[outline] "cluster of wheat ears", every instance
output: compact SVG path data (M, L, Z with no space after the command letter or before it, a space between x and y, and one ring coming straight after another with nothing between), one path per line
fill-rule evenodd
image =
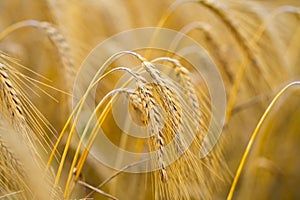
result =
M300 6L298 0L282 1L187 0L169 1L105 1L33 1L27 5L17 0L0 2L0 100L1 104L0 135L0 199L200 199L299 199L300 161L298 154L300 125L299 95L295 89L299 88L300 43ZM113 54L102 63L98 63L97 70L86 85L80 97L74 95L74 90L82 85L76 78L83 60L94 46L115 33L134 28L148 26L171 29L183 33L175 38L168 52L152 49L130 49ZM221 135L216 145L202 158L199 153L211 142L204 139L208 134L214 108L208 86L196 69L183 57L171 52L184 36L191 38L201 46L212 63L207 66L217 68L223 81L226 95L226 108ZM137 153L156 152L150 159L127 163L123 154L114 155L108 150L103 153L105 157L110 157L119 169L113 169L100 162L92 152L102 144L98 137L102 131L118 148ZM131 120L119 113L128 128L134 123L141 127L146 127L148 138L136 138L127 134L116 125L113 112L116 100L121 96L128 100L128 110ZM130 169L146 163L156 169L141 173L130 173ZM95 108L88 115L83 111L93 90ZM116 88L116 82L125 77L125 82ZM160 31L153 33L153 41L160 37ZM85 125L79 124L82 118L86 119ZM167 66L167 73L160 65Z

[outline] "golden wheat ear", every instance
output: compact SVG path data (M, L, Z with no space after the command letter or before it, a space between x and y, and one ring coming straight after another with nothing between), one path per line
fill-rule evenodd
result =
M234 19L235 16L225 10L225 6L230 6L225 2L221 2L205 0L177 0L171 5L159 22L159 26L163 27L170 17L176 10L178 8L184 4L190 3L191 4L197 4L205 8L215 16L218 21L222 23L229 32L228 36L232 37L236 43L234 45L241 49L241 63L238 68L234 77L230 75L230 71L226 68L222 69L232 81L231 93L229 97L229 100L227 112L226 121L230 119L232 110L236 102L237 94L239 89L241 85L244 80L254 88L255 84L251 82L251 78L245 74L247 67L252 67L256 72L260 74L260 77L266 87L271 88L269 77L267 72L268 68L263 60L262 56L257 52L256 45L261 36L259 30L252 32L250 38L247 38L246 34L243 32L241 27ZM215 60L220 61L218 62L224 66L224 62L222 62L222 56L218 55ZM185 27L188 28L197 27L196 22L195 22L189 27ZM244 4L235 4L241 7ZM218 51L213 51L218 54ZM203 31L203 27L201 27Z
M51 175L51 171L45 172L45 163L44 156L51 147L51 142L49 138L49 134L44 128L50 129L50 134L53 133L49 124L28 98L23 87L24 83L21 79L27 76L22 76L9 62L15 62L13 59L1 53L0 60L0 101L1 105L0 138L1 143L0 167L1 173L0 180L1 188L5 189L1 195L7 195L7 198L18 199L31 199L35 196L40 197L39 199L44 199L51 196L52 192L55 199L58 194L54 194L59 189L53 189L52 184L53 180L50 179L55 176ZM40 191L36 190L40 185L44 187Z
M3 117L5 120L15 128L15 130L20 132L20 138L27 142L29 146L32 146L34 152L38 153L34 149L37 145L44 150L40 154L45 154L51 150L53 145L51 137L54 136L55 130L47 120L31 101L29 98L29 93L36 94L37 90L41 90L43 93L48 94L38 86L39 81L33 79L17 71L17 67L20 67L29 71L29 72L33 72L31 70L23 66L18 63L12 58L0 52L0 82L2 90L0 91Z
M215 153L202 160L194 153L202 147L203 139L205 135L204 131L204 127L200 128L203 124L200 119L202 116L198 101L198 96L190 79L188 70L177 60L170 58L160 58L150 62L137 53L131 52L121 52L117 55L113 56L114 59L123 54L131 55L138 59L141 63L141 69L144 69L150 77L150 82L137 78L139 75L130 74L136 79L136 87L134 91L130 90L126 90L126 86L111 91L102 99L93 112L92 119L102 105L105 107L99 116L98 123L93 127L89 127L91 123L88 122L82 135L85 136L89 130L92 130L88 139L84 150L80 156L80 151L82 147L82 138L79 144L71 166L69 177L66 186L65 197L69 197L76 182L80 181L79 176L99 129L107 115L107 110L111 109L111 101L107 102L107 98L121 92L125 92L129 94L129 98L132 106L139 110L142 122L149 125L148 135L152 136L149 142L149 149L157 152L150 162L159 169L152 173L155 194L153 195L158 199L188 199L201 197L205 199L211 199L214 189L219 187L224 180L223 174L219 174L224 163L220 154ZM156 67L154 63L159 61L168 61L175 65L174 69L179 75L181 87L175 85L177 84L165 78L162 74ZM74 126L73 124L70 133L57 176L57 180L60 178L71 138L74 131ZM191 137L195 134L200 134L196 137L195 148L186 150L182 149L187 145L184 136ZM92 86L101 81L104 76L118 70L130 71L131 70L119 67L111 70L99 78L97 78L97 73L91 84ZM75 124L77 119L76 115L80 112L80 106L85 100L85 95L74 113ZM166 151L167 144L174 142L173 147ZM167 161L174 159L174 163L167 165ZM175 158L178 153L183 154L179 159ZM163 115L159 107L163 109L164 113ZM66 129L64 129L62 134L66 133ZM105 64L111 64L108 60ZM72 173L76 168L76 174ZM187 118L183 119L184 114ZM181 99L185 97L189 99ZM89 92L90 88L86 91Z
M12 126L2 121L0 125L0 189L0 198L11 199L60 199L61 195L59 188L52 188L52 177L51 173L45 172L45 169L41 167L42 163L41 163L40 158L36 153L32 153L32 147L30 146L20 138L20 131L16 131Z
M198 21L194 21L184 26L179 32L184 34L187 35L192 32L194 31L198 31L203 33L205 39L205 43L209 44L208 45L208 49L207 49L211 54L215 61L216 60L218 65L219 65L222 72L224 71L224 73L228 79L231 84L234 82L235 77L233 72L232 71L228 62L221 51L222 47L218 41L216 40L216 36L214 35L213 28L207 23ZM179 35L178 40L180 40L182 36L183 35ZM175 40L175 45L177 42L175 38Z
M70 48L65 38L54 25L50 23L45 21L29 20L24 20L26 21L21 21L11 25L4 30L0 33L0 41L4 39L6 37L19 29L24 28L33 27L38 29L45 33L53 43L55 46L61 59L63 65L66 88L68 92L72 91L74 80L76 74L74 65L74 61L70 55Z
M20 131L21 136L20 138L28 143L28 145L33 147L34 150L34 143L35 143L37 139L35 135L29 130L31 130L28 126L26 120L25 114L24 107L20 99L20 94L17 89L14 85L8 73L8 69L4 64L0 63L0 76L1 92L0 90L2 109L2 118L13 126L15 130Z

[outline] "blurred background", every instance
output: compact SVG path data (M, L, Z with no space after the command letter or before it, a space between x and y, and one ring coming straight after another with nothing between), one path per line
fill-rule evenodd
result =
M160 26L178 31L190 29L186 34L203 46L217 66L223 79L227 97L227 110L226 123L221 135L220 146L224 155L224 160L231 172L230 181L222 185L219 192L214 195L213 199L225 199L246 146L260 118L273 98L282 87L293 81L299 80L300 70L300 0L260 0L252 1L231 0L188 2L175 6L173 0L148 1L132 0L125 1L119 0L88 0L84 1L72 0L0 0L0 32L15 23L26 20L48 21L64 36L69 47L68 52L74 63L73 68L77 73L82 63L89 53L97 45L115 34L135 28ZM299 199L300 169L299 147L300 143L300 123L299 90L295 87L286 92L271 111L261 129L248 158L234 195L234 199ZM53 43L43 31L34 27L23 27L0 38L0 51L18 60L18 62L45 77L44 79L17 66L18 70L31 77L61 90L71 93L71 88L67 87L61 56ZM55 97L56 101L39 91L34 95L29 95L30 99L47 119L57 132L57 136L62 129L70 113L67 100L71 96L43 86L39 86ZM154 199L151 179L142 174L130 174L124 173L102 188L106 192L121 199ZM104 166L91 157L87 161L82 173L83 179L92 185L98 185L115 171ZM73 196L83 197L91 191L79 186ZM103 196L98 194L92 197L98 199L107 199ZM70 151L75 151L76 141L75 138ZM70 164L71 156L68 156L66 166ZM197 23L202 24L197 28L193 27ZM59 149L63 148L65 139ZM56 162L54 169L58 168ZM50 138L55 142L56 138ZM61 187L64 188L63 181Z

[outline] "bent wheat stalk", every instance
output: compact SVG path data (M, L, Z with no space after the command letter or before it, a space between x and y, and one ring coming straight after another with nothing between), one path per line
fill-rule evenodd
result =
M282 95L286 93L289 88L295 87L300 85L300 81L295 81L297 82L293 82L287 85L277 93L277 94L273 99L269 105L260 119L251 137L245 150L237 170L231 187L229 193L227 197L228 200L231 200L233 197L234 192L236 188L238 181L240 177L245 164L249 154L255 141L262 126L268 115L272 109L278 101Z
M45 173L42 167L43 163L38 154L32 152L33 147L28 145L25 141L21 139L19 135L20 131L16 131L13 127L5 122L1 122L0 129L0 144L1 149L0 156L0 186L1 188L0 195L4 195L8 199L35 199L33 198L42 199L60 199L59 189L57 187L56 189L52 188L52 173ZM38 190L36 189L38 186Z
M54 149L55 150L69 126L71 126L68 137L56 177L55 186L59 182L62 171L72 136L75 131L75 127L89 92L106 77L112 73L118 71L128 72L131 76L128 81L119 88L110 91L101 100L93 111L86 124L80 140L73 158L65 188L64 197L70 198L75 185L79 178L85 162L96 137L106 117L108 112L111 108L113 99L120 93L128 94L128 97L132 105L141 111L144 124L149 125L149 134L151 137L149 144L149 149L157 151L151 162L156 166L158 170L154 172L155 198L170 198L175 195L176 198L188 199L194 197L211 198L212 190L207 183L208 181L218 185L218 182L223 180L223 175L218 175L215 167L215 163L210 160L201 160L196 156L192 150L186 150L187 142L185 137L192 137L195 133L203 136L196 136L195 146L197 146L194 150L200 150L204 132L200 127L198 132L192 128L199 127L200 112L197 95L190 80L188 71L176 60L169 58L167 60L173 63L182 82L181 88L163 75L156 67L154 61L148 61L140 55L134 52L125 51L117 53L107 60L96 73L83 96L75 107L62 132ZM131 69L123 67L116 67L106 72L102 70L108 66L123 55L131 55L141 62L141 68L133 72ZM136 80L136 90L126 88L130 79ZM143 69L150 76L150 80L146 80L139 74ZM94 119L101 108L101 113L97 119L97 123L92 123L93 117ZM190 99L185 102L183 92L189 95ZM165 148L169 142L173 142L168 151ZM167 161L171 159L175 159L175 161L167 166ZM54 153L51 154L48 164L50 164ZM158 106L160 106L166 115L162 114ZM221 157L213 156L213 158L218 161ZM183 155L176 161L177 154ZM82 147L84 139L86 141L82 151ZM182 187L180 190L176 189L179 185ZM216 165L222 165L223 161ZM70 122L73 117L74 121ZM194 117L190 115L194 113ZM89 134L88 138L84 138ZM186 177L194 177L189 179Z
M129 72L131 71L124 68L120 68L118 69L114 69L106 73L99 78L98 78L101 72L100 70L96 73L93 79L87 89L87 91L83 97L81 98L79 102L75 107L67 121L57 141L49 158L48 162L48 166L50 166L56 151L60 142L61 142L62 138L66 133L68 126L71 125L68 138L65 147L59 166L56 177L55 183L56 187L60 178L66 157L72 137L75 131L75 127L77 122L84 103L88 95L92 88L96 86L99 81L111 73L115 71L122 70ZM66 186L65 193L65 197L68 197L70 195L69 190L69 185L71 184L71 180L73 176L73 170L77 161L78 157L80 153L82 143L84 138L82 138L79 143L72 163L71 168ZM78 178L84 163L89 151L87 147L83 152L77 165L76 169L76 173L74 178L75 182ZM120 52L114 55L103 64L102 68L107 65L108 65L112 62L114 58L117 58L127 54L132 55L136 57L137 54L130 52L124 51L126 52ZM106 113L108 107L106 107L102 114ZM70 121L74 118L73 124ZM89 146L91 145L86 145Z
M237 93L239 89L244 76L244 72L246 68L249 64L252 64L258 72L262 72L262 68L261 63L259 63L254 52L252 47L257 41L257 39L252 40L248 41L239 30L231 19L229 14L225 12L225 10L214 1L202 0L177 0L172 4L161 19L159 23L159 27L163 27L171 15L180 6L187 3L197 3L210 10L229 30L238 44L241 48L243 52L243 56L241 65L234 80L229 100L227 112L226 117L226 122L228 122L231 116L231 112L235 104ZM263 74L262 78L265 80L268 85L268 82Z
M13 67L9 65L1 54L0 71L0 100L2 108L1 113L1 118L0 129L1 133L0 144L1 149L0 158L0 171L2 172L0 178L1 186L7 193L11 190L19 190L23 191L15 194L20 198L26 199L31 198L36 195L41 198L49 197L50 193L52 193L52 188L50 184L52 175L49 173L42 173L45 166L43 159L43 150L47 151L44 142L48 145L47 141L44 137L46 133L39 123L39 121L44 119L23 92L18 82L16 82L16 78L18 75ZM42 179L45 183L45 188L41 188L40 192L35 190L32 184L37 184L37 182L41 182ZM36 173L40 173L40 175L36 177L29 173L27 171L34 172L30 170L36 170ZM53 197L58 197L54 193ZM47 126L47 122L43 124Z
M200 4L208 9L216 15L224 24L230 31L233 35L236 40L243 50L246 56L258 70L260 70L260 66L258 66L258 63L247 41L234 25L231 20L221 7L217 6L217 3L213 1L203 0L177 0L172 4L161 19L159 23L159 27L163 27L166 22L169 18L172 13L180 6L187 3L196 3Z
M33 72L32 71L18 63L9 56L3 55L0 51L0 58L1 70L0 77L3 84L2 88L3 90L1 95L4 95L2 99L3 103L10 110L3 110L3 112L8 112L4 117L8 116L10 121L9 121L18 131L22 130L23 136L28 143L29 146L33 144L41 146L46 154L52 147L52 142L49 135L54 135L55 130L47 120L42 114L35 106L28 97L28 93L34 89L40 90L44 93L47 93L39 87L36 83L40 83L39 81L35 80L26 76L19 72L15 67L17 66L23 68L29 72ZM47 86L46 83L42 85Z
M222 52L221 51L222 48L220 44L216 41L214 36L213 34L212 27L208 24L203 22L195 21L196 22L192 22L184 26L180 31L181 32L185 34L189 34L191 31L196 30L201 31L204 35L205 38L207 42L211 47L212 52L214 56L219 62L220 64L223 68L221 69L224 69L226 75L231 83L233 83L235 78L232 71L231 70L227 61L224 57Z
M39 29L46 33L48 36L52 41L56 47L59 55L62 61L66 79L65 81L68 91L72 91L75 75L76 75L75 70L74 62L71 56L70 55L70 48L65 38L64 37L51 23L43 21L31 20L24 20L26 21L21 21L14 24L8 27L0 33L0 41L2 40L10 34L15 31L21 28L32 27L38 28Z
M277 15L281 13L288 12L290 12L294 14L299 18L299 9L298 9L294 7L286 7L284 6L277 9L272 13L269 15L267 20L262 22L261 24L255 32L252 38L250 38L249 42L249 46L253 51L257 51L257 45L263 34L266 30L268 23ZM244 76L245 71L247 63L246 59L245 61L244 59L243 63L239 69L237 73L237 77L232 89L229 100L228 105L226 117L226 118L228 122L231 115L235 104L238 91L240 87L241 82Z
M27 142L29 146L30 146L34 147L35 145L34 144L37 140L32 132L27 132L30 131L25 120L24 112L23 110L23 106L19 98L18 92L16 90L10 79L10 76L8 75L6 66L1 63L0 64L0 86L1 88L0 93L2 104L4 109L3 110L2 115L18 132L19 130L22 135L23 140ZM36 150L33 151L36 152Z

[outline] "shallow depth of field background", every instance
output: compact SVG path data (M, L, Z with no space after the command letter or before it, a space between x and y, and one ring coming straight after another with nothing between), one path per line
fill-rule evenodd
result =
M232 0L211 1L220 6L248 45L258 64L259 69L251 62L247 65L243 76L236 92L236 98L232 106L227 107L232 110L229 114L220 141L226 162L231 172L230 181L223 184L219 192L213 198L218 199L225 199L229 190L238 165L248 142L260 118L270 102L280 89L290 82L300 80L300 1L296 0L273 1L269 0L252 1ZM89 0L83 1L69 0L42 0L0 0L0 32L12 24L24 20L31 19L50 22L62 33L70 47L70 55L74 61L74 70L77 71L88 54L96 45L113 35L129 29L153 26L157 26L171 4L172 0L156 0L150 1L130 0L126 1L118 0ZM276 104L269 114L261 129L248 158L234 195L234 199L299 199L300 169L299 149L300 143L300 109L299 105L300 95L299 88L295 87L288 90ZM227 103L231 101L235 91L234 87L245 56L244 49L230 29L212 10L205 6L195 3L187 3L176 8L163 26L178 31L191 22L200 21L209 25L212 38L208 38L202 31L193 30L188 34L205 48L216 64L222 76L227 96ZM50 39L41 31L31 27L26 27L18 30L8 35L0 41L0 51L18 60L18 62L50 80L42 79L36 75L20 68L17 69L25 74L63 91L67 91L61 59ZM154 199L151 180L139 181L144 175L121 174L101 189L107 193L122 199ZM57 102L39 91L39 95L29 94L29 98L49 121L56 131L58 136L70 113L67 107L66 94L41 86L48 93L56 98ZM91 157L87 160L82 174L83 180L95 186L115 172L99 163ZM84 197L91 190L78 186L73 196L78 199ZM287 5L292 6L298 13L281 11L277 9ZM265 28L256 43L253 39L260 29L263 23ZM75 138L70 151L75 151L77 142ZM99 194L95 194L94 199L107 199ZM70 165L70 157L67 157L67 165ZM65 139L58 150L62 150ZM53 164L54 172L58 164ZM67 172L63 171L63 177L67 176ZM55 143L55 137L51 138ZM0 189L0 200L2 194Z

